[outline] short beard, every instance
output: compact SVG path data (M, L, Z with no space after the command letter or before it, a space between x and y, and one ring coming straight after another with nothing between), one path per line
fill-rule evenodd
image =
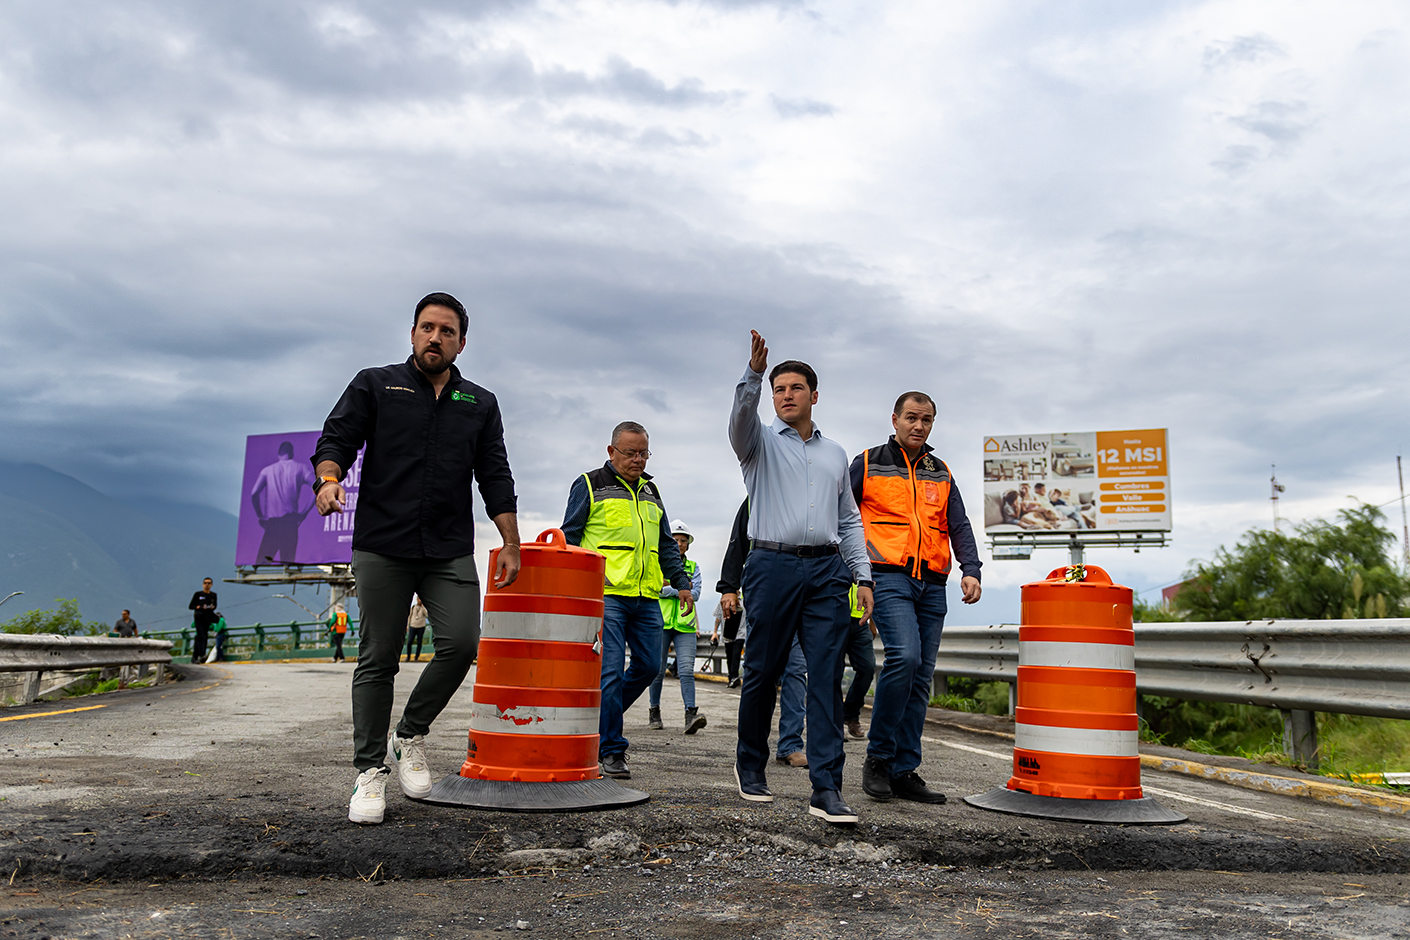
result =
M420 371L429 376L433 376L438 375L446 371L452 363L452 357L446 356L444 353L440 354L440 360L438 364L432 364L427 362L423 357L424 353L416 353L414 356L414 361Z

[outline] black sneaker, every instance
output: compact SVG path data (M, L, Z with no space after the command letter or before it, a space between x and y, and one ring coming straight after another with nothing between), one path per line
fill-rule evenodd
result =
M603 776L618 779L630 779L630 773L627 766L624 753L608 755L601 755L600 760L600 768Z
M742 684L742 680L738 677L730 678L727 684L727 688L739 688Z
M862 775L862 789L871 798L877 801L884 802L891 800L894 795L887 762L869 756L864 759Z
M926 783L914 770L900 776L890 778L889 783L892 794L897 798L930 804L944 804L947 800L946 794L929 789Z
M809 814L822 818L832 824L855 824L858 820L857 813L842 800L839 792L832 790L815 790L810 800Z
M692 735L707 725L707 718L703 715L699 714L698 708L690 708L685 711L684 732L687 735Z
M736 762L734 766L734 773L738 788L739 795L747 801L758 802L773 802L774 798L766 784L764 775L747 772L741 773Z
M648 729L653 730L662 730L664 726L661 717L660 707L649 707L649 716Z

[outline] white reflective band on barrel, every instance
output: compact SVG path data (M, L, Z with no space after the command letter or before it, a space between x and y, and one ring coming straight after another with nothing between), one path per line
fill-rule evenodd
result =
M537 706L521 705L502 710L495 706L476 702L472 706L470 725L472 731L519 734L564 735L596 735L599 729L599 708Z
M1122 670L1135 670L1134 647L1130 645L1101 643L1033 641L1019 641L1019 666L1077 667L1082 668Z
M1137 730L1121 731L1056 727L1019 723L1015 727L1015 748L1066 754L1097 756L1132 757L1138 756L1138 734Z
M603 622L598 618L559 614L499 611L490 610L483 613L481 639L500 639L557 641L594 643Z

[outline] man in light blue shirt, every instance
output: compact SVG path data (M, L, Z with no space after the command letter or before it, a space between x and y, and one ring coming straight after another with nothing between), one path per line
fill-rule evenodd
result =
M808 666L807 753L812 793L809 812L835 824L856 823L857 816L840 795L844 761L841 695L842 647L850 631L849 588L854 581L859 584L858 598L868 619L872 610L872 583L861 519L850 485L846 450L823 436L810 417L817 398L817 376L807 364L789 359L768 374L777 419L765 426L757 415L768 351L763 337L751 330L751 359L736 389L728 434L741 466L751 505L748 532L752 544L741 585L751 616L740 705L735 773L741 797L750 801L773 802L765 778L776 687L795 637L799 638Z

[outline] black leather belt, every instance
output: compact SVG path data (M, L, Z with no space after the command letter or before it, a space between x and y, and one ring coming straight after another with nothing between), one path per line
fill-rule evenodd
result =
M792 545L764 540L754 539L751 544L752 548L761 549L802 557L819 557L836 554L840 551L837 544L809 546Z

